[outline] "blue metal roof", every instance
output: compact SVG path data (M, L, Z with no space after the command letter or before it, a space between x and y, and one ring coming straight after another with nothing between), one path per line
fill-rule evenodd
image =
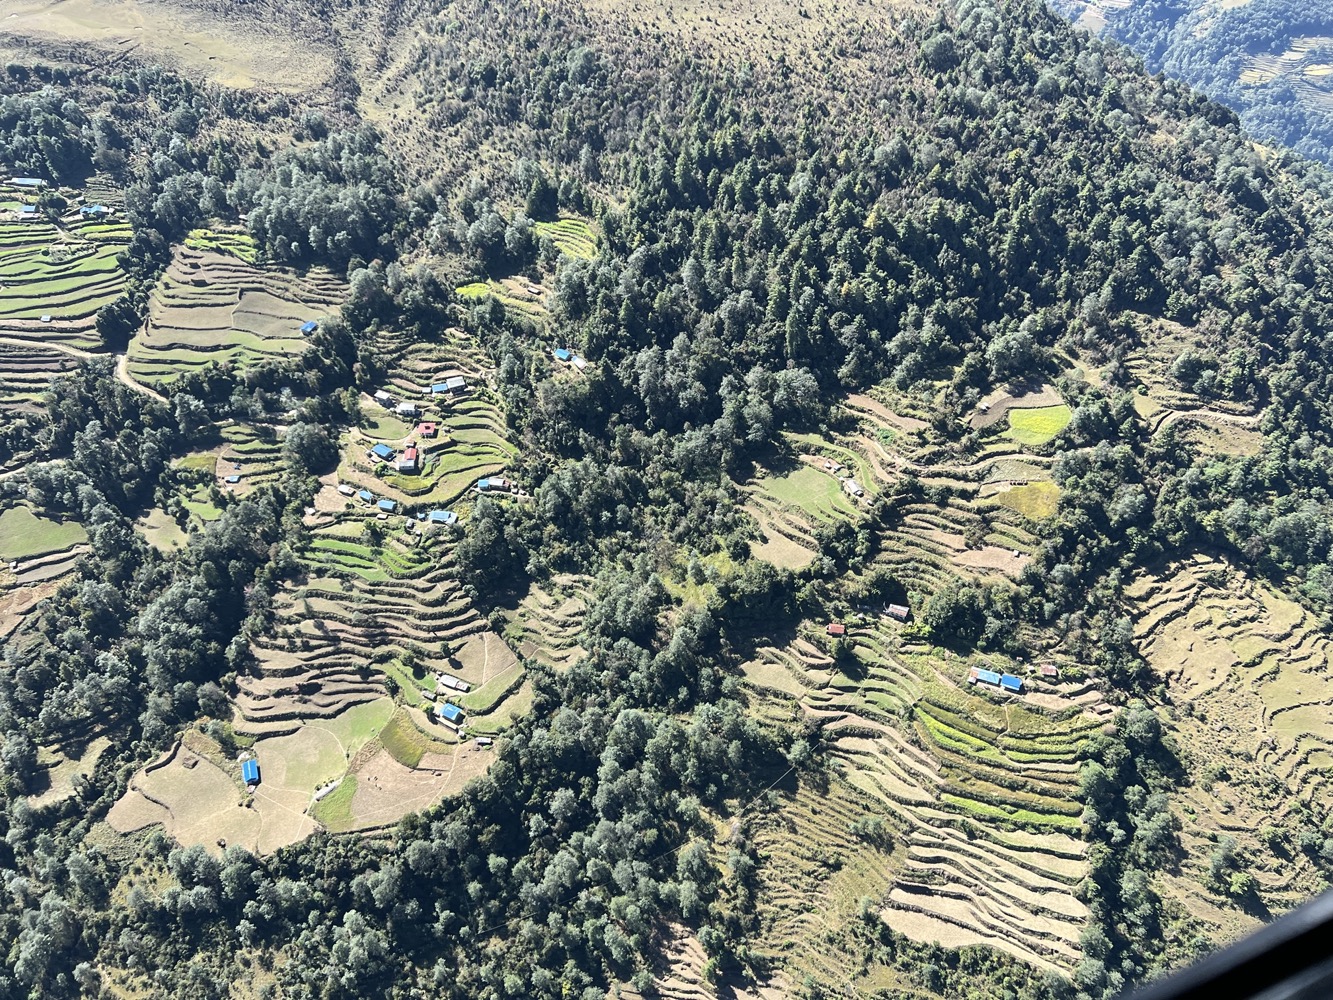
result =
M393 511L397 506L396 502L390 499L381 499L378 503L378 507L382 510L389 511Z
M437 383L431 385L430 390L432 394L442 394L447 392L449 387L446 383Z
M443 510L430 511L428 516L430 521L434 523L447 524L452 524L457 520L457 516L454 512Z
M556 348L553 352L555 359L562 362L571 360L572 353L570 350L562 348Z
M308 334L314 332L318 329L319 324L314 321L309 321L302 325L300 329L303 334Z
M385 459L391 457L394 453L393 449L387 445L381 443L373 446L371 450L375 456Z
M369 491L364 489L357 492L357 498L368 503L374 499L374 495Z
M1008 690L1018 692L1022 690L1024 682L1020 677L1007 673L1002 675L1000 682L1001 686Z
M1001 683L1001 675L995 671L982 669L978 671L977 676L978 680L989 684L998 685Z
M248 759L242 762L241 770L243 781L248 784L258 784L260 780L260 770L256 759Z
M463 711L457 706L447 703L438 706L436 711L437 715L451 722L459 722L463 717Z
M489 489L490 479L484 478L478 481L477 485L477 489L481 490L485 490Z

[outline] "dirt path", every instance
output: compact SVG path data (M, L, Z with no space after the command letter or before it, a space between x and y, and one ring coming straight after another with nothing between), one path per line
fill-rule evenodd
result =
M55 350L83 360L89 360L103 355L55 342L41 342L0 336L0 344L28 348L39 347ZM166 405L170 405L168 399L154 390L133 380L128 373L127 354L118 354L115 369L116 378L128 387Z

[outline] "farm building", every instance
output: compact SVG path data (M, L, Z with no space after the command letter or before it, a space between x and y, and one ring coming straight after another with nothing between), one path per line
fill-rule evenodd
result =
M462 679L452 675L444 673L437 674L439 684L447 689L454 690L466 693L470 690L470 685Z
M384 390L377 390L374 394L375 401L387 406L392 403L393 399L390 393Z
M429 512L428 517L429 523L447 525L457 522L457 514L451 511L443 510L436 510Z
M833 636L844 636L847 630L843 623L829 623L826 627L826 634Z
M475 740L476 745L480 747L490 747L493 743L493 739L488 737L477 737Z
M392 458L394 454L394 450L386 444L381 443L374 445L371 449L371 454L375 457L382 460L387 461Z
M453 376L445 379L446 391L450 394L460 394L466 391L467 387L466 380L461 376Z
M436 715L445 721L457 724L463 720L464 714L461 708L448 702L446 702L436 707Z
M340 484L338 487L338 492L344 496L351 497L355 495L355 491L353 487L347 484Z
M357 499L367 503L374 501L375 497L370 491L364 489L357 492L356 495Z
M572 365L579 370L584 370L587 366L587 361L582 357L578 355L574 355L571 360Z
M439 383L435 383L430 386L430 393L433 395L439 395L447 393L448 389L446 383L441 382Z
M9 183L14 187L32 189L40 189L47 186L47 181L39 178L23 177L12 177Z
M378 501L379 510L391 513L396 509L397 505L396 501L389 499L382 499Z
M403 472L414 472L418 469L419 454L417 448L409 446L405 448L402 454L396 463L397 470Z
M20 209L20 215L24 217L35 217L37 212L37 207L34 205L22 205Z
M418 413L418 409L415 403L409 401L405 401L397 405L395 412L400 416L415 417Z
M978 681L996 686L1001 685L1001 676L998 672L986 669L973 668L969 673L969 678L974 683ZM975 674L974 678L971 674Z
M417 436L424 438L431 439L435 438L438 432L438 427L436 423L432 422L422 422L417 426L416 431Z
M241 480L241 476L238 474L233 474L225 477L225 482L229 484L238 484Z
M309 321L300 326L300 332L304 335L309 335L317 331L320 325L315 321Z
M510 481L502 477L490 477L479 480L476 488L482 492L508 491L512 485Z
M1016 693L1021 693L1024 688L1024 683L1021 677L1006 673L1000 677L1000 684L1002 688L1008 691Z
M241 762L241 773L243 782L248 785L258 785L261 779L257 759L251 758Z
M854 479L849 478L842 481L842 486L845 493L852 497L860 497L864 495L865 491Z
M1042 664L1039 668L1039 673L1043 678L1054 679L1059 679L1059 671L1053 664Z
M102 218L111 214L111 210L106 206L99 204L81 206L79 212L81 217L86 218Z
M889 604L887 607L887 613L896 620L905 621L909 618L910 611L907 606L898 604Z
M564 363L570 362L573 356L570 350L563 348L557 348L553 350L553 355L556 361Z

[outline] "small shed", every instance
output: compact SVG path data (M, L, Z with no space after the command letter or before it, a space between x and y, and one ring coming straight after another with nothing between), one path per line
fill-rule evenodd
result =
M261 779L259 767L257 760L253 758L245 759L241 764L241 776L245 784L250 785L258 785Z
M394 450L386 444L380 443L375 445L371 449L372 455L382 460L387 461L392 458L394 454Z
M889 604L887 607L887 613L893 618L900 621L906 621L910 614L910 610L908 606L897 604Z
M238 484L241 480L241 476L238 474L233 474L225 477L225 482L229 484Z
M378 501L378 506L380 510L391 513L396 510L397 506L396 501L389 499L382 499Z
M362 489L356 493L356 498L361 501L367 503L372 502L375 498L373 494L370 491Z
M416 431L417 436L424 438L431 439L435 438L438 432L438 427L436 423L432 422L422 422L417 426Z
M347 484L340 484L338 487L338 492L344 496L351 497L355 495L355 491L353 487Z
M847 478L842 481L842 486L845 493L853 497L860 497L864 495L865 491L861 485L851 478Z
M457 514L451 511L445 510L435 510L428 513L428 520L433 524L451 525L457 521Z
M319 324L315 321L308 321L300 327L300 332L304 335L309 335L315 332L319 329Z
M1024 689L1024 682L1022 678L1012 674L1004 673L1000 679L1000 684L1002 688L1008 691L1016 693L1021 693Z
M979 678L979 670L976 666L969 669L968 682L972 684L976 684Z
M436 707L436 715L445 721L457 724L463 720L464 716L462 709L451 703L446 702Z
M584 358L578 355L574 355L571 360L571 364L580 371L586 369L588 363Z
M997 686L1001 685L1001 674L995 671L986 669L977 669L976 674L976 680L985 683Z
M834 622L826 625L826 635L839 637L845 635L847 630L845 624Z
M570 350L563 348L556 348L553 352L554 359L563 363L569 363L573 356L572 352Z

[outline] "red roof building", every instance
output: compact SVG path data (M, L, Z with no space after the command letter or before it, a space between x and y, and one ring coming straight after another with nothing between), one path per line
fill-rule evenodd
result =
M422 422L416 429L417 436L425 438L432 438L436 437L438 430L437 424L433 422Z
M1039 668L1040 675L1045 678L1058 678L1059 672L1055 666L1050 664L1042 664Z
M826 627L826 633L831 636L844 636L846 633L846 625L839 623L829 623Z

